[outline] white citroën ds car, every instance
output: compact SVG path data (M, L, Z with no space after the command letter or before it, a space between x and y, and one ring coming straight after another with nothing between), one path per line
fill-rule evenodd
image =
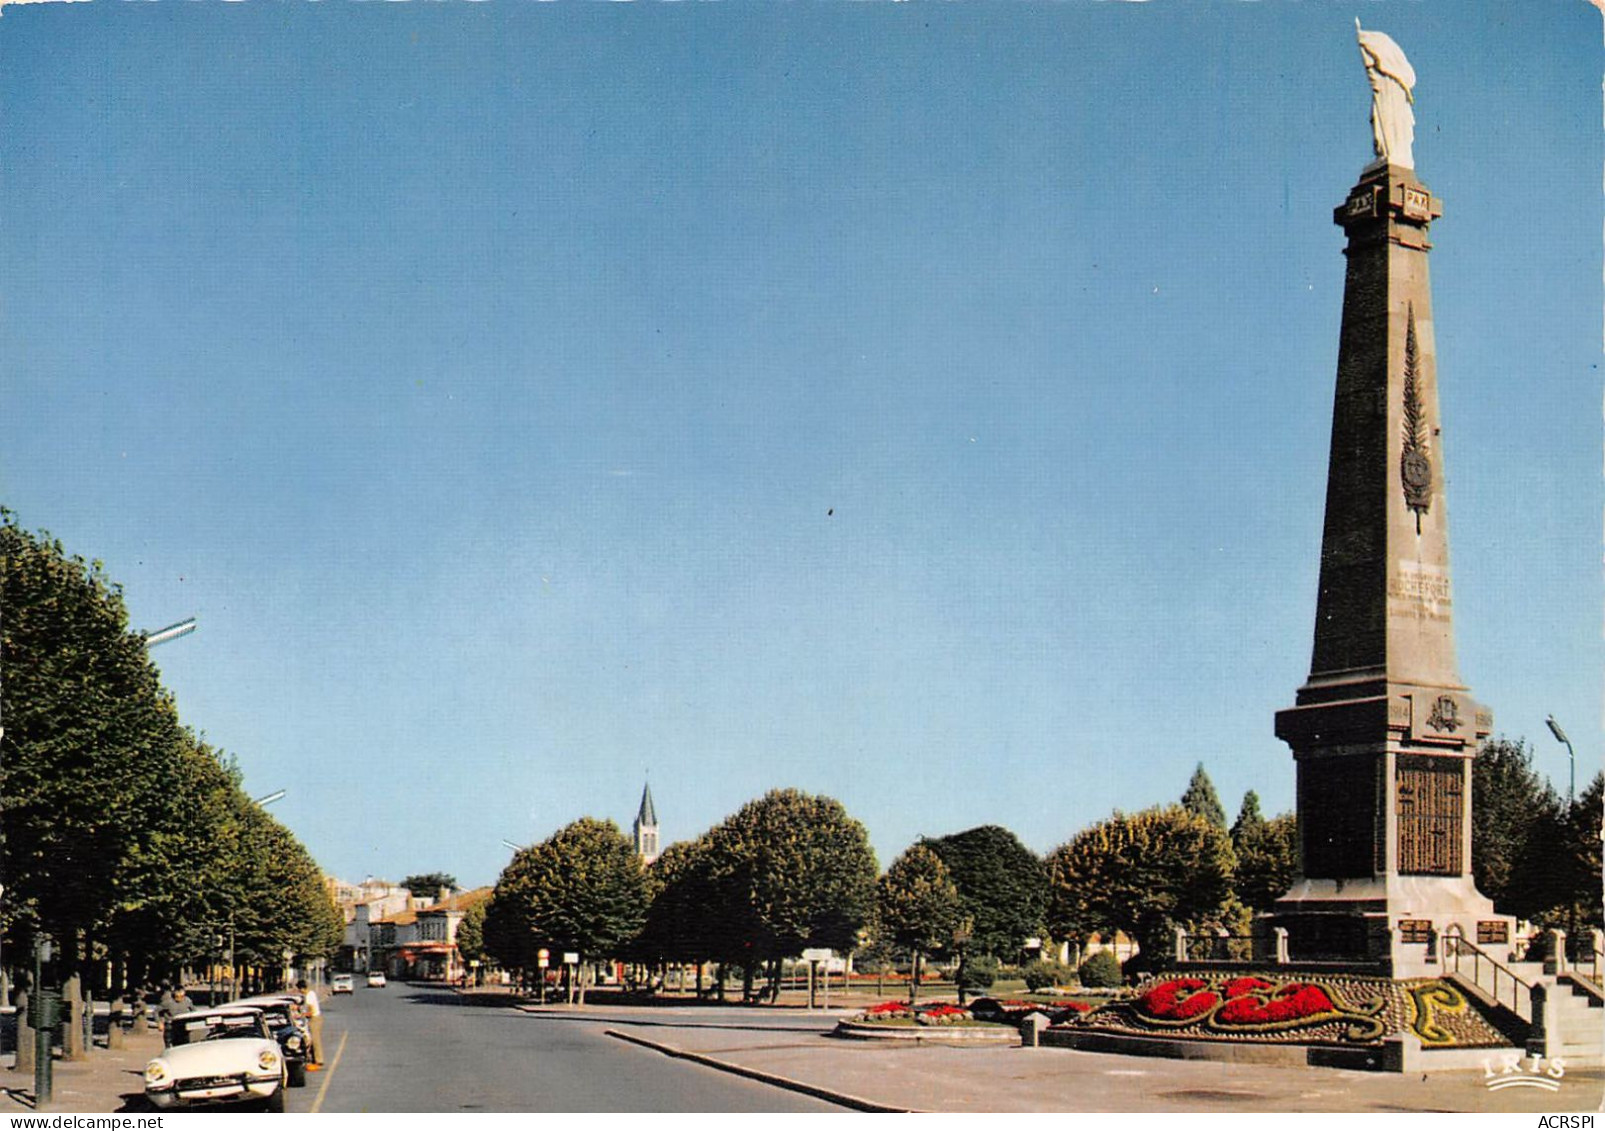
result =
M271 1112L283 1112L286 1065L280 1045L268 1028L260 1008L227 1006L177 1015L168 1022L163 1052L147 1064L144 1075L146 1099L162 1110L176 1110L230 1103L260 1102Z

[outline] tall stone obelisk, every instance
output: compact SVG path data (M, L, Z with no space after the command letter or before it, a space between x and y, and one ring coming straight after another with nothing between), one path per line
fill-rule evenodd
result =
M1438 405L1435 338L1428 270L1428 226L1443 213L1441 203L1413 173L1413 72L1390 38L1361 31L1361 48L1374 94L1372 116L1376 155L1333 218L1347 233L1347 262L1312 665L1293 707L1276 715L1276 734L1291 746L1296 763L1302 876L1273 909L1271 923L1287 928L1291 957L1375 960L1403 976L1430 965L1451 930L1504 956L1512 927L1475 888L1471 875L1471 762L1491 726L1491 715L1470 697L1458 676L1454 645L1442 429Z

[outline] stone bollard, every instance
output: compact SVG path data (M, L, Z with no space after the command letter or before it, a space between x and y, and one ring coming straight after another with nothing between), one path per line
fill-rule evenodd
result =
M112 998L110 1005L110 1012L108 1018L108 1035L107 1046L108 1050L119 1050L125 1047L124 1021L125 1013L125 999L119 995Z
M1548 949L1545 962L1545 973L1559 975L1567 972L1567 934L1564 930L1553 929L1548 932Z
M1275 951L1274 962L1279 965L1286 965L1290 962L1289 951L1289 931L1283 927L1274 927L1273 932Z
M62 1035L63 1059L67 1061L82 1061L86 1056L84 1036L85 1026L85 1006L81 977L75 974L67 979L63 988L63 1019L64 1029Z
M14 1070L32 1076L35 1060L35 1032L28 1019L28 1010L30 995L26 989L17 994L17 1044Z
M1177 927L1174 931L1174 961L1179 964L1185 964L1188 960L1187 932L1183 928Z
M1031 1048L1040 1047L1042 1031L1049 1027L1051 1023L1047 1016L1039 1012L1033 1012L1028 1014L1021 1020L1020 1027L1022 1038L1022 1047Z
M1530 1004L1531 1022L1525 1050L1528 1055L1541 1057L1551 1055L1553 1042L1558 1034L1554 1021L1554 1010L1551 1004L1546 985L1540 981L1530 988Z

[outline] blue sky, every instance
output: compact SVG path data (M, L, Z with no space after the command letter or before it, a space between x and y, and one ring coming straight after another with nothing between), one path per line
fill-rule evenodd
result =
M1372 154L1354 17L1396 38L1418 72L1416 168L1444 203L1432 263L1461 677L1564 790L1566 756L1542 725L1552 711L1572 735L1585 781L1601 748L1601 19L1587 2L898 4L114 3L8 6L0 20L0 500L121 580L137 627L199 617L198 633L153 652L188 724L230 753L327 869L346 878L440 869L490 883L509 851L587 813L627 823L649 776L667 841L697 834L767 789L789 785L838 797L868 828L883 865L915 838L998 822L1045 851L1106 814L1177 799L1201 760L1231 811L1252 787L1272 812L1292 808L1293 762L1271 727L1308 671L1343 271L1342 234L1329 217Z

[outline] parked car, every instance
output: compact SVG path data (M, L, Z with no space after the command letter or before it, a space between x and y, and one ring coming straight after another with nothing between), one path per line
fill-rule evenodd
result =
M147 1064L144 1075L146 1097L157 1109L168 1110L260 1101L269 1112L283 1112L286 1064L279 1044L270 1031L261 1008L232 1005L173 1016L165 1028L163 1052Z
M293 993L276 993L242 999L229 1004L253 1007L261 1010L270 1031L279 1044L285 1060L287 1085L298 1088L305 1086L307 1077L307 1062L310 1051L310 1035L306 1020L300 1013L300 995Z
M384 988L387 984L385 974L381 971L376 970L367 972L366 981L367 986L371 988Z
M337 973L332 976L330 982L330 994L354 993L354 982L353 975L349 973Z

